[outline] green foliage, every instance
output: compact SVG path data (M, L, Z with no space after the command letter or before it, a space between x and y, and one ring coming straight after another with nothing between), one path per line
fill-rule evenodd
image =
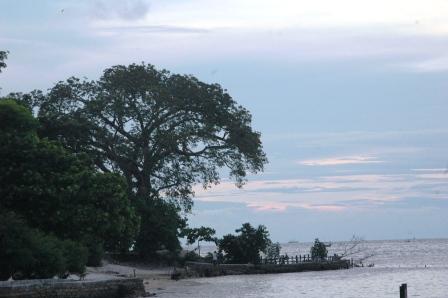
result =
M90 239L86 240L86 241L88 249L88 254L87 265L90 266L97 267L102 265L102 260L104 256L104 246L102 242L100 241L95 241L95 239Z
M2 72L2 68L5 68L7 66L5 62L5 60L6 60L9 53L8 51L0 51L0 73Z
M18 105L14 100L8 99L2 99L0 102L0 118L2 122L1 131L2 142L9 141L19 141L18 138L23 138L27 136L35 136L34 130L36 130L38 126L38 121L34 118L32 116L28 110L22 106ZM25 141L31 141L33 140L26 139Z
M34 265L31 269L27 267L28 271L24 271L22 277L26 279L35 278L52 278L53 276L60 275L65 271L66 267L63 249L63 243L54 236L34 232L34 234L31 239L31 247L33 247Z
M13 100L18 104L26 108L31 112L33 112L33 109L39 106L39 104L42 100L43 96L44 96L42 91L38 90L35 90L31 92L26 94L25 94L18 92L13 93L9 93L6 98L10 100Z
M279 242L275 242L277 243L272 243L267 247L266 252L266 257L270 259L279 258L280 256L281 246Z
M68 238L92 241L95 243L102 242L105 250L125 252L130 248L134 241L139 225L139 219L136 214L127 195L126 189L127 187L126 182L119 175L110 173L88 173L80 178L80 186L77 190L76 199L70 202L65 202L66 213L60 215L67 216L64 219L67 224L60 226Z
M235 230L240 235L226 235L218 241L218 245L220 252L224 250L226 262L235 263L249 263L256 264L260 262L260 252L265 252L270 243L269 234L265 226L261 225L256 228L252 227L249 223L243 223L242 228Z
M158 70L150 64L132 64L128 66L116 66L106 69L102 77L95 81L83 81L74 77L58 83L47 93L36 91L29 94L12 94L15 100L32 111L38 110L39 127L37 128L40 139L35 140L36 144L23 155L31 165L21 164L23 177L19 177L10 164L5 164L20 184L4 204L14 205L14 210L23 210L24 206L32 206L36 211L34 215L24 211L33 223L38 223L43 230L55 230L56 236L80 239L90 246L89 239L100 237L107 250L125 250L132 246L132 240L138 227L138 217L142 219L134 247L141 255L154 255L155 251L162 249L177 251L180 247L178 239L179 232L185 225L185 219L179 214L182 210L189 211L192 205L193 185L200 183L205 187L220 182L220 168L227 168L238 187L243 184L248 173L262 171L267 159L263 151L259 133L251 129L251 114L236 103L220 85L203 83L193 76L173 74L165 70ZM137 217L123 197L122 183L115 183L115 189L104 196L108 189L112 189L116 178L105 174L92 174L91 161L103 173L115 173L123 176L126 182L128 196L135 198L132 205L137 209ZM91 212L98 203L106 212ZM120 216L116 216L117 212L112 212L113 206L118 206ZM68 155L58 144L76 155ZM98 182L106 187L90 187ZM101 202L96 201L90 197L102 197ZM37 165L47 169L39 172ZM48 181L49 187L44 187L43 181Z
M0 123L4 124L0 130L0 208L13 211L25 218L28 224L45 232L52 233L61 239L71 239L95 248L89 255L98 255L98 244L111 251L115 250L126 251L132 246L138 229L139 220L127 194L127 185L124 179L117 174L96 172L86 154L74 154L68 152L58 144L38 137L36 131L38 124L28 109L10 100L1 100L0 105Z
M217 239L212 236L217 232L215 230L209 227L206 227L202 226L199 228L188 228L184 229L183 234L186 236L188 245L189 244L193 244L197 241L204 241L213 242Z
M313 245L310 250L310 253L313 260L321 260L326 258L328 254L327 247L326 243L320 242L318 238L316 238Z
M216 232L213 228L201 226L200 228L185 228L182 232L181 236L186 236L187 240L187 243L191 245L197 241L198 243L198 253L200 256L200 242L202 241L213 242L217 243L217 238L213 237L213 234L214 236Z
M255 172L262 170L266 160L262 147L259 133L252 130L250 113L239 105L217 84L206 84L191 76L172 74L165 70L157 70L154 66L147 64L132 64L128 66L116 66L106 69L102 77L96 81L82 81L76 78L71 78L54 86L49 93L39 99L40 103L39 118L43 126L41 132L43 136L58 140L74 152L87 152L99 168L105 171L116 171L124 175L131 190L146 199L155 199L162 198L179 204L187 210L191 208L194 183L208 185L219 182L218 168L227 167L239 186L242 184L248 171Z
M178 238L186 224L186 219L179 215L179 208L173 204L159 199L151 200L135 199L138 203L138 211L141 216L140 232L135 243L135 249L143 258L153 258L157 256L155 251L165 249L174 252L179 251L181 247Z
M79 274L84 273L85 271L89 253L89 250L84 246L74 241L68 240L63 240L63 254L65 258L66 271Z
M12 276L16 279L45 278L51 278L57 275L62 275L66 272L77 273L81 273L85 271L87 253L87 249L79 244L68 240L62 241L51 235L46 234L36 229L32 229L27 226L25 221L12 212L4 212L0 212L0 280L5 280Z

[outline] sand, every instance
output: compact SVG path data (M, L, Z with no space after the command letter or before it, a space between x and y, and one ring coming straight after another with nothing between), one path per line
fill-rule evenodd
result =
M103 260L103 266L99 267L88 267L86 276L83 278L86 280L103 280L127 277L135 277L143 279L144 281L145 290L152 295L159 296L158 294L166 293L171 288L177 288L184 281L178 282L171 279L171 274L174 269L173 267L163 267L150 265L134 264L128 264L124 263L118 264L113 264Z

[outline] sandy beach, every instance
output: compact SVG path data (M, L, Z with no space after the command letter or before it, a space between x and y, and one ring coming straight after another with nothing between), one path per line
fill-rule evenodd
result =
M177 288L180 286L184 286L192 282L187 280L177 281L171 279L171 274L174 268L165 266L165 267L150 265L125 263L119 264L114 264L103 260L103 266L99 267L87 267L87 274L84 279L87 280L102 280L127 277L135 277L143 279L144 281L145 290L149 293L157 296L160 294L166 293L170 291L170 289Z

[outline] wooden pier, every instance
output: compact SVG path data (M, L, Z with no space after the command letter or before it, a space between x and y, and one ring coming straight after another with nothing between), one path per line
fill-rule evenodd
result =
M308 258L304 261L299 261L297 256L297 258L281 260L274 263L267 262L259 264L217 264L194 262L187 262L185 265L185 276L191 276L206 277L226 275L258 274L281 273L285 273L311 271L336 270L343 269L347 269L351 267L351 260L337 260L331 261L327 260L317 261L308 260Z

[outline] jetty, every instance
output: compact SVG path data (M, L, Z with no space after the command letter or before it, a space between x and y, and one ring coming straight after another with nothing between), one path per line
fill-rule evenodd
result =
M274 259L262 259L259 264L216 264L201 262L186 262L184 268L185 272L178 272L181 276L185 275L187 277L195 276L200 277L207 277L227 275L258 274L283 273L331 270L348 269L353 266L351 260L327 258L317 260L313 260L308 256L296 256L294 257L282 257Z

